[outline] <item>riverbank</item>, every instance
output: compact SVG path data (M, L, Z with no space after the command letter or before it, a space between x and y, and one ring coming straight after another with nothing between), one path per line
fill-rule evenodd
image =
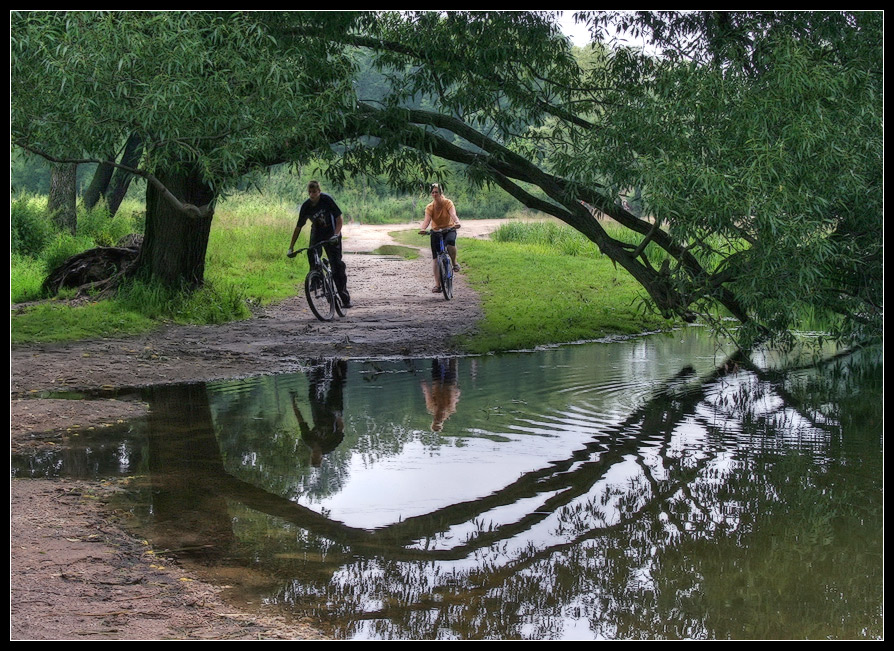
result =
M287 623L277 618L241 612L222 599L222 587L203 582L197 575L156 553L144 542L127 533L120 524L121 515L106 508L106 500L118 489L114 483L71 480L21 480L11 481L10 640L208 640L325 639L325 635L309 624Z

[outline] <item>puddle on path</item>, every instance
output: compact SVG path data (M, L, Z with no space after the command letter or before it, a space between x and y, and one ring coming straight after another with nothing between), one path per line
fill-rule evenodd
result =
M157 387L144 392L151 414L123 429L81 434L79 446L12 461L15 475L132 476L126 503L140 531L157 548L172 549L231 587L231 596L255 609L323 621L339 639L671 639L872 638L882 636L882 454L880 364L856 378L854 370L784 377L745 365L717 370L725 355L709 340L692 332L480 358L308 364L307 372L241 381ZM834 401L821 391L846 380L857 383Z

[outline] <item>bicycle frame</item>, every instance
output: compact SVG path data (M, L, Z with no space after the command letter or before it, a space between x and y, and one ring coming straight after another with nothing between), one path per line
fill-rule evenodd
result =
M300 252L304 250L311 250L313 255L313 261L310 267L310 270L324 268L329 271L330 267L327 258L322 257L320 252L323 242L321 242L312 247L308 247L299 251Z
M345 317L345 312L332 275L329 260L321 255L321 250L324 244L338 240L337 236L307 247L295 251L294 255L306 251L312 251L311 265L305 280L305 292L308 303L315 316L322 321L328 321L332 319L333 313L337 312L339 316Z
M446 300L450 300L453 296L453 265L449 255L446 249L445 239L445 235L451 231L457 230L453 227L440 230L431 229L426 233L438 235L438 248L437 261L442 292Z

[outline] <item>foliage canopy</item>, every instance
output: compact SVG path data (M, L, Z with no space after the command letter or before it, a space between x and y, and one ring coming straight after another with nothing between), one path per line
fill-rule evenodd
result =
M497 184L531 209L546 211L579 230L642 284L661 313L691 319L699 315L723 328L722 314L732 314L745 326L737 334L745 345L759 338L787 339L806 313L827 321L837 337L857 342L882 337L883 15L877 12L581 12L576 16L591 27L595 42L585 51L575 51L557 29L555 12L382 12L14 13L12 17L12 142L56 159L106 158L134 131L150 142L141 166L148 175L186 161L197 166L217 192L251 169L275 162L298 162L312 153L330 159L333 174L385 174L398 186L444 175L443 159L461 164L470 184ZM596 217L607 214L637 236L633 243L614 238ZM613 37L618 30L646 39L647 50L617 46ZM375 87L354 82L357 69L374 69L380 78ZM649 261L652 247L663 250L666 262L657 267Z

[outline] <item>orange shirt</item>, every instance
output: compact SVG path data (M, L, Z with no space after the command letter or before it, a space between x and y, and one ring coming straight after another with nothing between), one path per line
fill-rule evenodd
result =
M459 223L456 213L455 207L452 201L445 198L438 205L433 201L425 208L425 217L426 221L430 220L432 228L438 230L452 226Z

